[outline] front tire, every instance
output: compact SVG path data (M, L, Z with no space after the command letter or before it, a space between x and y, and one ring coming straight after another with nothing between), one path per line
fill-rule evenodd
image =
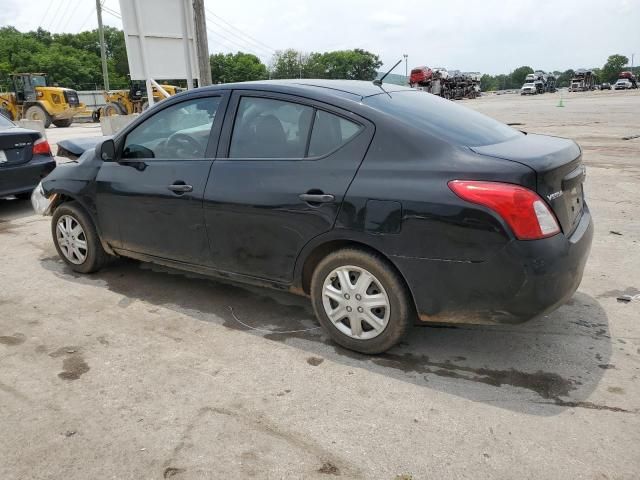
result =
M80 273L94 273L104 266L108 257L102 246L94 224L88 214L75 202L61 204L55 211L52 218L51 228L54 244L59 255L66 264L73 270Z
M24 116L28 120L38 120L43 122L45 128L49 128L52 122L52 118L41 106L37 105L33 105L27 109Z
M122 115L126 114L123 107L118 103L112 102L108 102L103 108L102 115L107 116Z
M315 269L311 282L311 297L315 313L321 324L334 341L343 347L366 354L378 354L390 349L402 339L413 322L415 314L408 290L398 273L380 256L357 249L344 249L333 253L324 258Z

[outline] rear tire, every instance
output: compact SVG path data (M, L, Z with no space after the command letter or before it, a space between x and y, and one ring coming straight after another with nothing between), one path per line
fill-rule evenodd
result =
M320 323L335 342L348 349L367 354L378 354L390 349L402 339L413 322L415 313L408 290L400 276L388 262L380 256L357 249L343 249L328 255L317 266L311 279L311 297L315 313Z
M49 128L52 122L51 116L41 106L37 105L33 105L26 110L24 117L28 120L39 120L43 122L45 128Z
M65 119L53 120L53 122L52 122L56 127L61 128L65 128L70 127L73 121L73 117L69 119Z
M68 202L60 205L53 213L51 227L53 241L57 251L62 260L73 270L80 273L92 273L101 269L107 263L108 255L104 250L92 219L77 202Z

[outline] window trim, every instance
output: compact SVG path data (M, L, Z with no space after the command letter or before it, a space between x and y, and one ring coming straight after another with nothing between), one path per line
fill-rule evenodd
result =
M216 159L231 161L248 161L252 162L279 161L319 161L332 155L353 141L369 128L369 123L353 112L349 112L353 117L349 116L346 111L332 105L308 98L284 93L260 90L233 90L227 114L234 117L226 120L221 133ZM304 157L292 157L288 158L274 157L270 158L262 157L253 158L231 157L229 155L233 133L237 119L240 102L244 97L254 97L293 103L312 108L314 111L311 122ZM318 110L338 116L359 126L359 131L348 140L332 150L320 156L307 156L316 116Z

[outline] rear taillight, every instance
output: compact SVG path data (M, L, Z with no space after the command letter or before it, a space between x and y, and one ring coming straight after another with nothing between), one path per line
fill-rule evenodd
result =
M43 155L51 155L51 150L47 140L42 138L38 140L33 144L32 152L35 156L36 154Z
M545 238L559 233L560 229L554 215L547 205L538 194L524 187L506 183L479 181L454 180L447 183L452 191L461 198L469 202L482 205L494 211L504 219L519 240L531 240Z

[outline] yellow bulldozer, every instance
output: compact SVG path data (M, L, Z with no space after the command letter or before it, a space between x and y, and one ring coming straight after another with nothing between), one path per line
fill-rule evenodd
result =
M132 82L129 89L106 91L103 93L106 103L103 107L97 108L92 114L93 121L97 122L101 116L124 115L128 115L136 113L141 113L148 108L148 102L144 94L145 90L144 82ZM171 96L186 89L177 86L164 84L162 88ZM164 97L154 85L153 90L153 98L155 103L160 102Z
M73 117L83 111L85 107L79 100L77 92L71 89L47 86L46 74L40 73L20 73L10 75L12 92L0 93L0 113L12 120L26 119L31 120L42 120L46 129L53 123L56 127L69 127L73 121Z

